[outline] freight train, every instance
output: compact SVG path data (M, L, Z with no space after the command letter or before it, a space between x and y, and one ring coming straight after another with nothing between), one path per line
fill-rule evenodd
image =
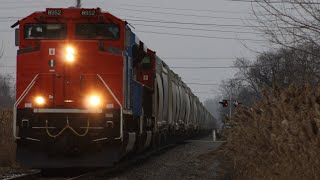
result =
M171 70L168 65L157 56L156 52L148 48L131 29L127 22L97 8L48 8L44 11L37 11L14 24L17 50L16 99L14 107L13 131L17 144L17 161L34 168L95 167L109 166L126 156L141 153L147 149L159 147L170 142L182 140L206 132L212 127L208 126L215 120L180 77Z

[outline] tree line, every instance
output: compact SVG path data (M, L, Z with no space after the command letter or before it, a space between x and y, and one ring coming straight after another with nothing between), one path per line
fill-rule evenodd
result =
M7 74L0 73L0 109L7 108L12 108L14 103L15 96L14 89L14 84L9 81L13 78L9 75L5 75ZM4 52L3 48L0 48L0 63L3 56L3 52Z
M249 107L262 98L262 92L267 92L271 93L276 89L284 89L292 85L299 87L309 85L313 87L318 87L320 80L320 5L317 1L307 0L273 1L265 0L252 0L252 17L257 20L249 25L264 34L266 38L266 43L270 44L269 50L262 52L258 52L254 61L244 58L237 58L233 64L237 69L237 73L233 78L223 81L221 87L222 96L215 100L216 105L220 99L228 99L231 93L232 99L236 99L244 105ZM229 108L223 108L219 106L220 115L223 117L228 114Z

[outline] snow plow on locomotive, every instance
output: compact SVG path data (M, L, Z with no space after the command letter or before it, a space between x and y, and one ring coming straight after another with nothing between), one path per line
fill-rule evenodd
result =
M44 11L36 12L17 22L11 27L20 26L16 30L16 45L20 47L17 52L17 69L16 102L14 108L14 133L17 143L17 160L34 168L80 167L94 167L109 166L128 154L140 152L151 147L155 147L174 139L181 139L201 133L211 128L207 125L214 120L198 99L173 71L133 33L127 23L107 12L103 12L99 9L71 8L49 8Z

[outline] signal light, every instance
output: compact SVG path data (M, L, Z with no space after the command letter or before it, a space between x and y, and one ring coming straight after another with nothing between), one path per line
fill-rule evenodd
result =
M240 105L241 104L243 103L241 103L236 100L234 101L233 102L234 107L236 107Z
M228 100L223 100L223 101L218 103L222 104L223 107L228 107Z

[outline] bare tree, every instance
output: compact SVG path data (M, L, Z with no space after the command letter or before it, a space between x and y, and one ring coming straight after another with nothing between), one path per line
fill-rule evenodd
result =
M12 84L10 82L11 78L12 80L11 76L2 74L0 74L0 108L9 108L13 106L14 100L14 93L12 88ZM0 51L0 61L3 56L4 50L3 46L1 46Z
M320 4L318 1L308 0L289 0L281 1L259 0L254 0L252 5L253 13L258 22L261 26L253 26L261 31L265 33L268 38L271 42L293 50L293 53L298 54L302 53L309 54L318 58L319 60L320 56L319 53L315 53L312 49L301 48L300 44L304 44L319 49L320 47L320 41L319 37L320 33Z
M11 87L10 80L11 78L8 76L0 75L0 108L8 108L12 107L12 106L14 102L12 90L12 85Z

